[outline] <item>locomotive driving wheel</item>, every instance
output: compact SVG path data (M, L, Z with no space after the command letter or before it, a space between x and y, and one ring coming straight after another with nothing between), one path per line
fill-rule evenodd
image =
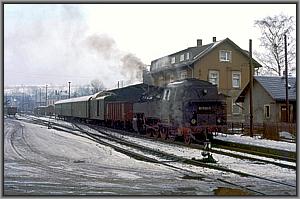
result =
M171 141L169 142L174 142L176 138L177 137L173 134L168 133L167 138L167 140Z
M159 138L160 136L159 130L154 130L153 133L153 137L155 138Z
M188 134L184 134L184 143L188 145L191 144L191 137L189 133Z
M167 128L164 128L164 127L160 129L160 135L161 139L166 140L168 136L168 132Z
M152 131L153 132L151 129L147 129L146 132L146 137L152 137L153 135Z

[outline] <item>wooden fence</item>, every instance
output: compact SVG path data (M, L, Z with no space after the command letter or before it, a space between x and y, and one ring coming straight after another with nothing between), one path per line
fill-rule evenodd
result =
M296 137L297 136L296 127L296 123L265 123L261 124L253 124L253 135L255 136L259 135L263 137L263 138L275 140L281 140L279 133L284 131L289 133ZM233 134L237 134L250 135L250 124L248 123L227 123L228 133Z

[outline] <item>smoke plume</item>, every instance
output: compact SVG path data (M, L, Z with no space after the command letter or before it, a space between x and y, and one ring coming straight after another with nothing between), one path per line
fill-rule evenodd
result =
M29 84L33 85L54 84L66 84L70 80L73 85L77 84L81 85L89 83L93 79L100 79L106 88L111 88L117 85L117 82L122 80L128 83L133 83L138 81L137 74L141 73L144 63L133 54L128 52L124 52L118 48L116 41L111 37L103 33L94 32L87 34L88 26L83 15L77 6L71 5L29 5L11 5L5 6L4 47L4 77L5 85Z

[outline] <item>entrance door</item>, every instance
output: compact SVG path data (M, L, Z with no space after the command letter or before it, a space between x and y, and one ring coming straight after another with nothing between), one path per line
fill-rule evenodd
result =
M286 112L287 112L286 106L281 106L281 122L287 122Z

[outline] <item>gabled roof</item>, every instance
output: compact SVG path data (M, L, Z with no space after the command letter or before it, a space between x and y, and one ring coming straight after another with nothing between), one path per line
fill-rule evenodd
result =
M253 78L261 84L264 88L272 97L275 101L285 100L286 96L286 80L284 77L274 76L257 76ZM289 100L296 100L296 78L294 77L288 77L288 83L289 87L288 92L288 96Z
M285 78L280 76L254 76L254 82L255 82L259 83L272 98L276 101L285 101L286 97L286 89ZM289 88L288 91L288 95L289 101L296 101L296 78L294 77L288 77L288 84ZM240 94L237 99L236 102L242 102L244 97L248 91L250 86L249 82L247 85Z
M206 55L218 46L226 42L230 43L230 44L244 55L248 57L249 53L245 50L242 49L228 38L226 38L226 39L218 41L205 45L201 46L191 47L166 56L160 58L152 61L151 65L156 62L160 60L167 59L168 57L172 57L178 55L189 52L191 57L189 58L191 59L186 60L176 63L173 64L169 63L165 66L157 69L151 69L149 70L153 73L163 71L165 70L177 68L190 65L194 63ZM257 61L253 59L253 63L254 67L261 67L261 66Z

